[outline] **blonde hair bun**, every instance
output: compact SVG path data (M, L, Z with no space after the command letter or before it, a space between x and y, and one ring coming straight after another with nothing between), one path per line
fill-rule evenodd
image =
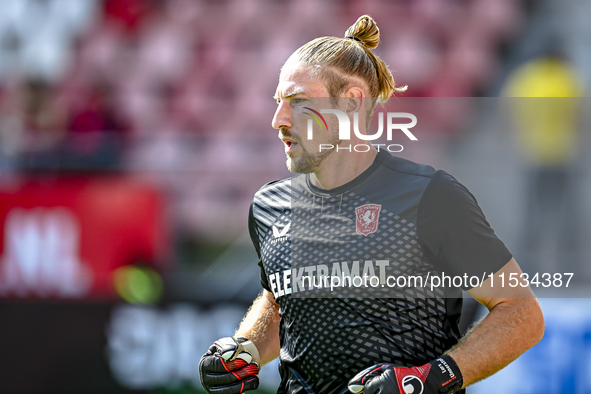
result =
M370 49L374 49L379 45L380 39L380 32L378 27L376 23L373 18L368 15L361 15L357 20L352 26L348 28L345 34L345 38L352 37L359 41L366 47Z

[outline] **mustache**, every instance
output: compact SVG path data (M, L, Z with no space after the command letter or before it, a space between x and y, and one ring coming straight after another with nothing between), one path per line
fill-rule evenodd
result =
M299 142L300 140L299 136L295 134L292 133L290 129L281 128L279 132L279 138L289 138L293 141L295 142Z

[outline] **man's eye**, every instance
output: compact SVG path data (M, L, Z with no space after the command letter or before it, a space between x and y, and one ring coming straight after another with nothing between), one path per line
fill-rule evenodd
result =
M306 100L307 99L299 98L294 98L291 100L293 104L300 104L305 102Z

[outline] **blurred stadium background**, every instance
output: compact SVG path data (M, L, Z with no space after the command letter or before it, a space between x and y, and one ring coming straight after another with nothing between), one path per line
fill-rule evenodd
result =
M591 277L591 207L589 99L547 99L532 110L517 99L499 96L587 96L591 70L591 3L584 0L362 0L1 0L0 5L0 317L0 393L191 393L199 391L198 359L214 339L231 334L260 288L255 256L247 234L247 214L251 196L263 183L290 175L285 168L283 150L270 124L275 106L272 98L281 64L298 46L320 35L340 35L363 13L374 16L382 32L382 42L376 51L390 66L399 85L409 84L409 89L397 102L410 105L419 118L417 143L400 154L450 171L475 194L496 231L528 271L573 272L580 290ZM591 393L591 302L586 298L541 299L547 321L545 340L500 374L474 387L471 393ZM262 392L277 385L276 363L262 369ZM483 312L468 301L466 324ZM522 122L539 126L540 134L529 135ZM548 53L560 59L549 65L543 62ZM556 121L558 132L543 129ZM543 140L542 146L522 142Z

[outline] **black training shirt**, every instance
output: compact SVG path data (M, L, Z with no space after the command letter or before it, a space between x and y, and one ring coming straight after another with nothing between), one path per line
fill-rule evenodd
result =
M256 193L250 210L249 225L251 237L260 259L262 287L273 293L280 308L280 373L282 378L278 393L344 393L349 379L367 367L382 362L405 366L421 365L438 357L458 341L462 291L471 288L465 281L466 277L484 278L504 266L511 258L511 254L493 232L471 193L448 173L393 156L382 150L368 169L351 182L331 190L320 189L311 184L308 174L266 184ZM358 287L350 285L321 291L313 286L326 286L321 277L364 277L374 277L374 287L365 283ZM463 283L456 282L454 286L429 288L433 276L464 277ZM424 281L405 288L387 285L388 277Z

